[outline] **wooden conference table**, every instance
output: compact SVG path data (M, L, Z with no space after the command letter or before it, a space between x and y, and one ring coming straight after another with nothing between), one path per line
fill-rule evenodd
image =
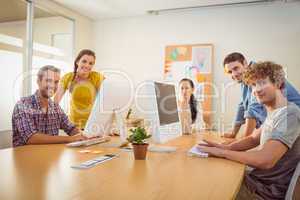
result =
M187 150L191 148L197 141L204 137L216 140L221 140L212 134L183 136L170 141L166 145L178 147L175 153L164 153L148 152L146 161L135 161L133 153L116 148L110 147L107 143L88 147L86 149L103 151L99 154L93 154L89 153L85 154L77 152L85 148L67 148L64 144L54 145L31 145L15 148L0 150L0 200L21 199L39 200L48 199L58 200L69 199L78 199L91 200L95 199L110 200L118 199L139 200L188 200L192 199L203 200L219 200L234 199L238 191L244 175L245 166L241 164L223 159L215 158L211 157L207 158L200 158L187 156ZM70 166L93 158L107 153L118 153L119 157L101 164L89 169L81 170L71 168ZM117 142L118 138L113 138L111 143Z

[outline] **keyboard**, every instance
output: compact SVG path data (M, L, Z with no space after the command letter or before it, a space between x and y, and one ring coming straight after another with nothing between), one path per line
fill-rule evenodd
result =
M150 145L148 149L150 152L157 152L168 153L175 152L177 148L176 147L168 146L160 146Z
M99 137L91 139L79 141L74 142L66 144L66 146L71 147L75 147L88 146L96 144L103 143L110 141L110 137L105 136L103 137Z

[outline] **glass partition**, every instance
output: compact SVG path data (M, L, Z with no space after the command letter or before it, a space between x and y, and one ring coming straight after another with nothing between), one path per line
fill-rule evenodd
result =
M11 129L11 117L13 110L14 105L19 98L22 94L22 77L24 57L26 46L25 48L26 32L26 23L27 3L23 1L17 0L11 0L2 2L0 8L0 63L1 69L0 88L1 94L2 92L0 103L1 116L0 125L0 131L9 130Z
M12 129L11 123L11 119L14 106L24 93L25 90L32 94L37 90L37 72L39 68L45 65L53 65L61 69L61 75L73 70L74 32L74 21L34 5L34 1L12 0L1 2L0 13L0 65L2 69L0 81L0 90L3 94L0 101L0 109L2 113L0 123L0 131ZM68 93L60 102L64 110L68 112ZM33 43L28 38L28 31L32 29L32 35ZM27 22L27 18L31 13L34 16L32 21ZM29 67L26 59L32 58L32 63ZM26 54L27 51L29 53L32 45L33 53ZM28 9L30 4L34 9Z

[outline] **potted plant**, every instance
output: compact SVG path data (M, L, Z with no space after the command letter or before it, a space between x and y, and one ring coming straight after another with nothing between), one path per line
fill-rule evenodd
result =
M136 160L145 160L148 146L149 144L144 141L152 136L150 135L148 135L146 130L145 129L145 128L138 127L134 129L130 129L131 134L132 133L127 139L130 143L132 143L134 154Z

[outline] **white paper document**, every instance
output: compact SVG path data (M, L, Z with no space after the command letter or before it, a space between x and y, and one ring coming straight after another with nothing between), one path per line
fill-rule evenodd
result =
M188 152L189 157L190 156L203 157L208 157L208 153L202 152L197 146L199 145L197 144L191 148Z

